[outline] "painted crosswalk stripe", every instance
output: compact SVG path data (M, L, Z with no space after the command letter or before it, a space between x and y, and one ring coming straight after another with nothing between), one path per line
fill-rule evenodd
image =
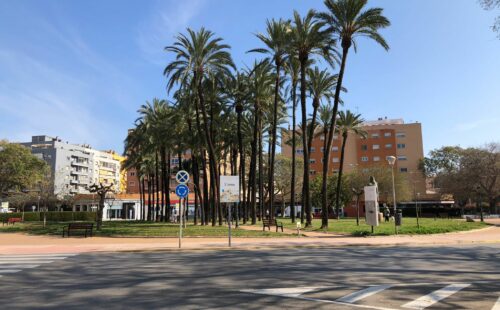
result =
M491 310L500 310L500 297L499 297L496 302L493 306Z
M301 295L302 294L322 289L328 287L295 287L293 288L282 288L260 289L252 289L240 290L243 292L250 293L267 295L271 295L287 297L297 297Z
M451 284L441 289L435 291L427 295L421 297L415 300L405 304L401 307L411 309L424 309L436 303L441 300L446 298L467 287L471 285L467 283L458 283L456 284Z
M394 285L377 285L379 286L375 286L371 287L358 291L337 299L337 301L342 302L349 303L353 303L360 300L368 297L378 293L389 288L393 286Z
M55 261L43 260L45 261L35 260L26 261L12 260L6 261L8 260L4 261L0 261L0 266L4 264L39 264L43 263L44 264L52 263Z
M41 266L38 264L10 264L8 265L0 265L0 270L4 269L8 269L15 268L13 269L20 268L35 268Z
M7 273L16 273L21 271L21 269L5 269L1 270L0 268L0 274Z

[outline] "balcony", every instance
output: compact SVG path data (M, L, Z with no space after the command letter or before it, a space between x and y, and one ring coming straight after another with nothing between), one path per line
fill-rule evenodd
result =
M70 174L71 173L73 175L88 175L88 171L81 171L71 170Z
M70 182L70 184L80 184L80 181L78 180L71 179Z

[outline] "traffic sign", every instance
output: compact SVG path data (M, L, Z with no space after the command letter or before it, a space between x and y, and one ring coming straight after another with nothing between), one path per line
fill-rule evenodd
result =
M187 185L183 184L178 184L175 190L176 194L179 198L183 198L187 197L189 193L189 189Z
M181 170L177 172L176 177L176 181L181 184L185 184L189 182L189 174L188 172L184 170Z

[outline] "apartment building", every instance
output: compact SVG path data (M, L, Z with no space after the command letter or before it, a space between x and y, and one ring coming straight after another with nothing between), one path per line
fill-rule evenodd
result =
M382 165L388 165L386 156L393 156L397 158L395 169L401 173L408 173L408 178L417 192L426 193L426 180L418 170L419 161L424 157L421 124L417 122L413 123L405 123L403 119L394 119L380 118L377 120L364 122L362 127L369 134L364 138L349 133L345 147L344 164L344 170L347 174L354 169L362 169ZM313 138L310 159L311 177L322 174L323 164L324 138L320 135ZM337 172L340 167L340 158L342 143L342 136L334 136L330 156L329 173ZM282 143L282 154L291 157L292 153L292 146ZM300 145L296 150L297 156L302 156L303 150ZM286 140L291 135L288 130L282 133Z
M120 161L113 158L112 154L92 149L89 145L77 145L64 142L60 139L51 137L45 135L33 136L31 142L19 143L30 148L33 154L41 159L45 160L50 167L53 186L54 194L59 195L63 195L84 194L89 193L87 187L93 184L115 184L116 191L119 191L120 185Z

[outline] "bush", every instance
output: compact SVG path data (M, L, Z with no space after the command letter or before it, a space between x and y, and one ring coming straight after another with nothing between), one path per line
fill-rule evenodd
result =
M96 217L96 212L88 212L56 211L50 211L46 213L46 217L47 221L59 222L82 221L95 221ZM43 221L44 216L42 212L24 212L24 221ZM23 216L22 212L17 212L13 213L0 213L0 221L4 221L10 218L22 218Z

